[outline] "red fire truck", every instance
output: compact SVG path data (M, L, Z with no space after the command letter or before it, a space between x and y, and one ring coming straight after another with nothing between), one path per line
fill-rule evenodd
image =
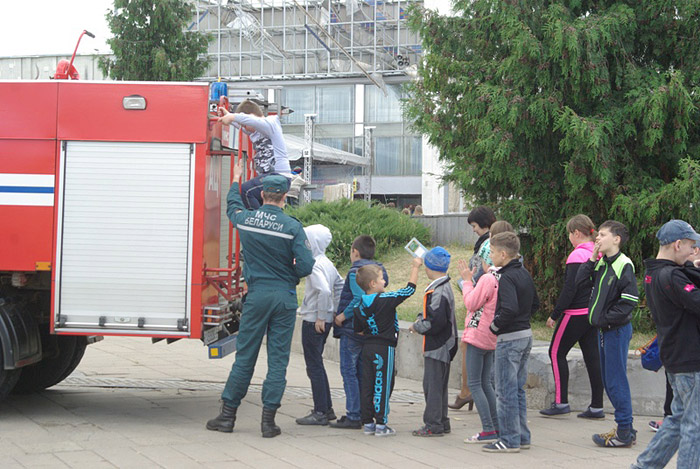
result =
M57 80L28 82L0 82L0 326L0 398L11 392L33 392L57 384L75 370L88 344L104 336L140 336L171 341L184 338L202 339L209 346L211 356L222 356L235 346L236 317L243 288L235 233L229 235L228 265L220 266L221 190L221 159L230 154L234 163L251 151L243 135L217 123L216 104L210 103L208 84L101 82ZM233 145L234 136L245 144Z

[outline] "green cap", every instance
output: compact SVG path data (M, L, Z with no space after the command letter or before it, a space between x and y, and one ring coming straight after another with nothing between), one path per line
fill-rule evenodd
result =
M281 175L270 175L265 177L262 181L263 187L263 191L267 192L276 193L286 193L288 190L289 183L287 178Z

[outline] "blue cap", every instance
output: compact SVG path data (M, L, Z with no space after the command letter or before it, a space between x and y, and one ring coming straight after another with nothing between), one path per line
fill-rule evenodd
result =
M657 233L656 236L662 246L669 244L682 239L689 239L695 241L697 246L700 241L700 235L694 230L692 226L685 221L674 219L664 224Z
M274 174L264 177L262 181L263 191L267 192L276 193L286 193L289 187L289 183L287 178L281 175Z
M424 258L424 265L428 268L435 271L440 272L447 272L450 262L451 257L448 251L441 247L437 246L429 251Z

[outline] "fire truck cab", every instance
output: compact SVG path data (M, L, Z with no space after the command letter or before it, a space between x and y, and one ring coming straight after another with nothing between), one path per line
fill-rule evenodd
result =
M243 288L234 232L226 266L219 266L220 252L222 157L243 158L251 151L249 145L230 143L246 137L216 122L216 104L210 101L208 84L178 83L94 82L62 80L26 82L0 82L0 321L0 398L11 392L32 392L57 384L77 367L88 343L103 336L124 335L174 340L185 338L202 339L207 344L228 338L238 329L235 320Z

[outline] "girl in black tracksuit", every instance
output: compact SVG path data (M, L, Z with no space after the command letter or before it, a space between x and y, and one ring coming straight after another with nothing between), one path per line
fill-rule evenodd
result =
M551 407L539 412L545 416L561 415L571 412L568 403L568 389L569 371L566 356L577 341L580 345L588 374L592 395L589 409L577 416L584 418L601 418L603 414L603 388L598 347L597 329L591 325L588 319L588 304L590 296L590 289L576 289L575 282L579 267L589 259L594 248L595 228L592 221L586 215L576 215L567 224L569 239L576 249L567 257L564 285L547 325L552 327L556 324L549 351L555 382L555 400Z

